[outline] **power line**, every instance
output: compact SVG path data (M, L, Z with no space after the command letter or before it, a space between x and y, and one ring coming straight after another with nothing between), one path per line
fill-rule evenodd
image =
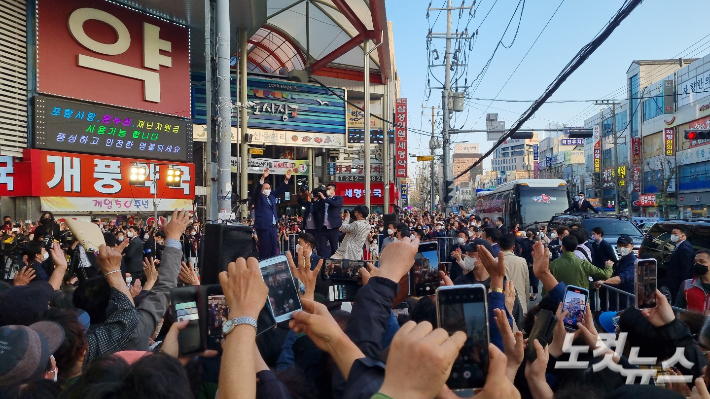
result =
M643 0L627 0L612 18L604 29L591 42L584 46L568 64L564 67L562 71L548 87L538 100L534 102L522 116L515 123L508 133L502 136L494 146L468 168L453 178L455 179L461 177L480 164L517 131L521 128L524 123L531 118L536 111L544 104L547 99L553 95L571 74L575 71L585 62L587 58L592 55L620 24Z

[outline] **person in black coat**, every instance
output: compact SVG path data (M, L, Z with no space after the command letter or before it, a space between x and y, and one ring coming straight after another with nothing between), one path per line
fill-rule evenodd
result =
M315 223L322 221L322 223L315 226L319 229L316 237L319 254L325 258L329 258L338 249L340 234L340 228L342 224L341 210L343 205L343 197L335 195L336 191L336 186L333 182L326 186L326 193L319 192L318 197L322 202L313 208Z
M254 207L254 227L256 231L258 242L259 256L261 260L276 256L278 253L278 234L277 230L278 220L276 205L276 197L285 192L292 173L288 170L284 182L272 192L270 183L265 181L269 174L269 169L266 168L252 195Z
M603 239L604 231L601 227L597 226L592 229L592 252L593 256L592 263L599 268L604 269L606 262L610 260L616 262L617 258L616 254L611 244Z
M127 236L130 241L128 246L124 252L124 256L126 267L126 272L131 273L134 279L137 279L141 277L143 272L143 265L144 243L141 237L139 237L139 228L136 226L129 226L127 232Z
M595 213L599 213L599 211L593 207L591 203L585 199L584 193L580 192L575 200L567 210L565 210L565 213L588 212L589 209Z
M692 266L694 264L695 252L693 245L687 239L687 231L682 227L677 227L672 230L671 242L675 244L675 248L667 264L666 285L671 292L671 298L676 298L680 286L684 280L689 279L693 277Z

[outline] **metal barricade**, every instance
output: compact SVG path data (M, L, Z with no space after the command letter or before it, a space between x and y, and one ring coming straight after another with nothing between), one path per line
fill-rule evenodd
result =
M597 293L593 306L593 311L606 311L610 310L610 298L616 298L615 306L617 311L621 311L627 308L635 306L635 295L631 293L624 291L606 284L600 285L605 288L604 299L602 296L599 289L594 289ZM621 298L625 299L625 306L621 308ZM605 305L603 308L601 305L603 300Z
M289 233L289 234L281 236L279 242L279 250L281 254L285 254L288 251L290 251L293 257L296 258L296 252L295 248L298 240L298 234L294 233Z

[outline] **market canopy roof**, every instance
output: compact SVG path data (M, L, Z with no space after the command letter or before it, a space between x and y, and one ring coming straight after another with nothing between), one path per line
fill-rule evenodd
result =
M381 74L383 82L389 79L391 62L384 0L230 0L231 42L232 54L238 51L237 33L239 28L246 28L250 36L248 53L251 70L272 73L284 73L293 69L309 69L315 74L325 67L362 70L364 66L363 39L369 39L376 43L384 42L370 54L372 71ZM176 22L189 26L191 41L191 62L194 68L204 67L205 31L204 15L205 0L116 0L122 3Z

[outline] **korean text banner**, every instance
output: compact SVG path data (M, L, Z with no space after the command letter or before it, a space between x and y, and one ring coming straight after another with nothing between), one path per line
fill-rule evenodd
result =
M365 198L366 192L364 183L338 182L336 189L336 195L342 196L344 205L360 205L365 204ZM372 205L384 205L384 183L380 182L372 182L370 199ZM397 197L397 192L396 185L390 183L390 198L393 199Z
M184 117L191 117L189 35L188 28L146 14L112 2L100 0L38 0L37 5L37 90L42 93Z
M290 169L293 175L308 175L310 167L309 169L310 162L305 160L275 159L263 158L252 158L248 160L248 173L262 174L268 166L270 174L279 175L285 175ZM231 169L232 173L238 173L241 168L240 157L231 157Z
M91 103L73 101L47 96L39 95L34 98L36 110L34 148L96 154L165 160L192 161L192 124L183 119L102 106Z
M17 163L13 157L0 157L0 196L70 197L111 198L152 198L155 192L159 201L163 198L180 199L194 199L194 164L171 163L172 167L182 171L181 185L169 188L166 184L168 165L157 165L157 161L120 158L29 149L23 152L23 160ZM144 166L148 171L145 183L141 186L131 185L129 181L130 170L135 164Z
M395 119L395 178L407 178L407 164L408 160L407 145L407 98L400 98L396 100Z

